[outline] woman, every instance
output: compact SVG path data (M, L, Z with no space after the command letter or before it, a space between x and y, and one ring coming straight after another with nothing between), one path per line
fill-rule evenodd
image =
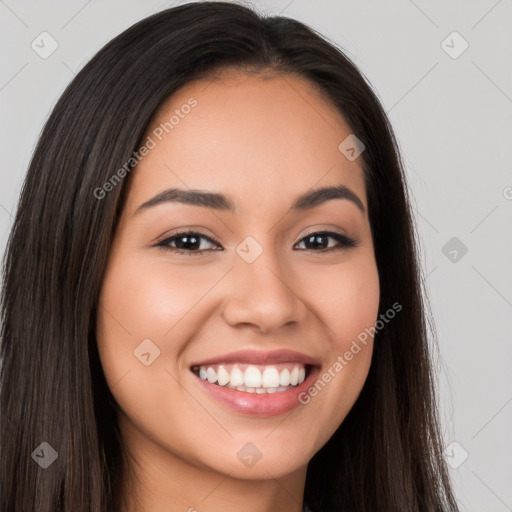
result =
M167 9L136 24L106 45L71 82L50 116L35 151L22 192L5 259L2 313L2 510L17 511L233 511L457 511L443 458L417 253L402 164L392 131L380 104L362 75L340 50L301 23L281 17L263 17L245 7L222 2L202 2Z

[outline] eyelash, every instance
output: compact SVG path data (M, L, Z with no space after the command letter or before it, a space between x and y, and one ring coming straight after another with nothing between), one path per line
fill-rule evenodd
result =
M196 238L201 238L220 247L220 243L211 237L194 231L183 231L161 241L155 246L180 254L185 254L191 256L198 256L205 252L205 250L187 250L171 247L169 244L179 238L187 236L188 237L193 236ZM335 239L338 243L338 245L330 248L318 250L310 249L301 249L309 252L324 253L329 253L333 251L340 251L356 247L358 243L356 240L338 233L329 231L317 231L309 234L302 238L299 243L314 236L326 236ZM208 251L217 250L219 249L211 249Z

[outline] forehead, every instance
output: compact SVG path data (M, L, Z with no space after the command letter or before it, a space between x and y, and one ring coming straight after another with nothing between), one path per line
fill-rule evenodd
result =
M366 206L366 196L360 159L351 162L339 151L338 146L351 132L350 127L336 108L307 80L293 75L248 75L235 70L226 70L212 79L197 80L186 85L165 101L155 115L144 138L150 137L156 144L136 167L129 196L133 201L142 199L171 187L179 187L219 191L233 198L239 209L267 206L296 196L308 189L322 186L343 184L352 189Z

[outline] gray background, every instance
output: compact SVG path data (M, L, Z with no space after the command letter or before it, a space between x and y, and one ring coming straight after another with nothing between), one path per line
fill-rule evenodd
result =
M422 266L439 337L440 403L447 459L461 510L479 512L512 511L512 387L510 378L512 317L511 254L510 217L512 209L512 175L510 171L512 139L512 1L504 0L454 2L401 0L381 2L281 0L252 2L259 10L299 19L342 46L372 83L390 117L401 146L411 188L418 233L422 242ZM182 2L137 1L0 1L1 68L0 83L1 126L0 209L0 252L3 256L22 182L40 130L60 94L75 74L107 41L144 16ZM44 60L30 46L44 30L58 42L57 50ZM470 46L459 56L465 42L451 33L457 31Z

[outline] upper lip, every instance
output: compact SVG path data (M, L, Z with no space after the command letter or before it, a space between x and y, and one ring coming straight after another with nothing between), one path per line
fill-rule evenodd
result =
M266 365L290 362L296 362L308 365L319 365L318 361L310 356L295 351L282 349L268 352L253 350L243 350L217 356L204 360L192 363L190 367L201 366L205 366L209 364L232 363L236 363L262 365Z

